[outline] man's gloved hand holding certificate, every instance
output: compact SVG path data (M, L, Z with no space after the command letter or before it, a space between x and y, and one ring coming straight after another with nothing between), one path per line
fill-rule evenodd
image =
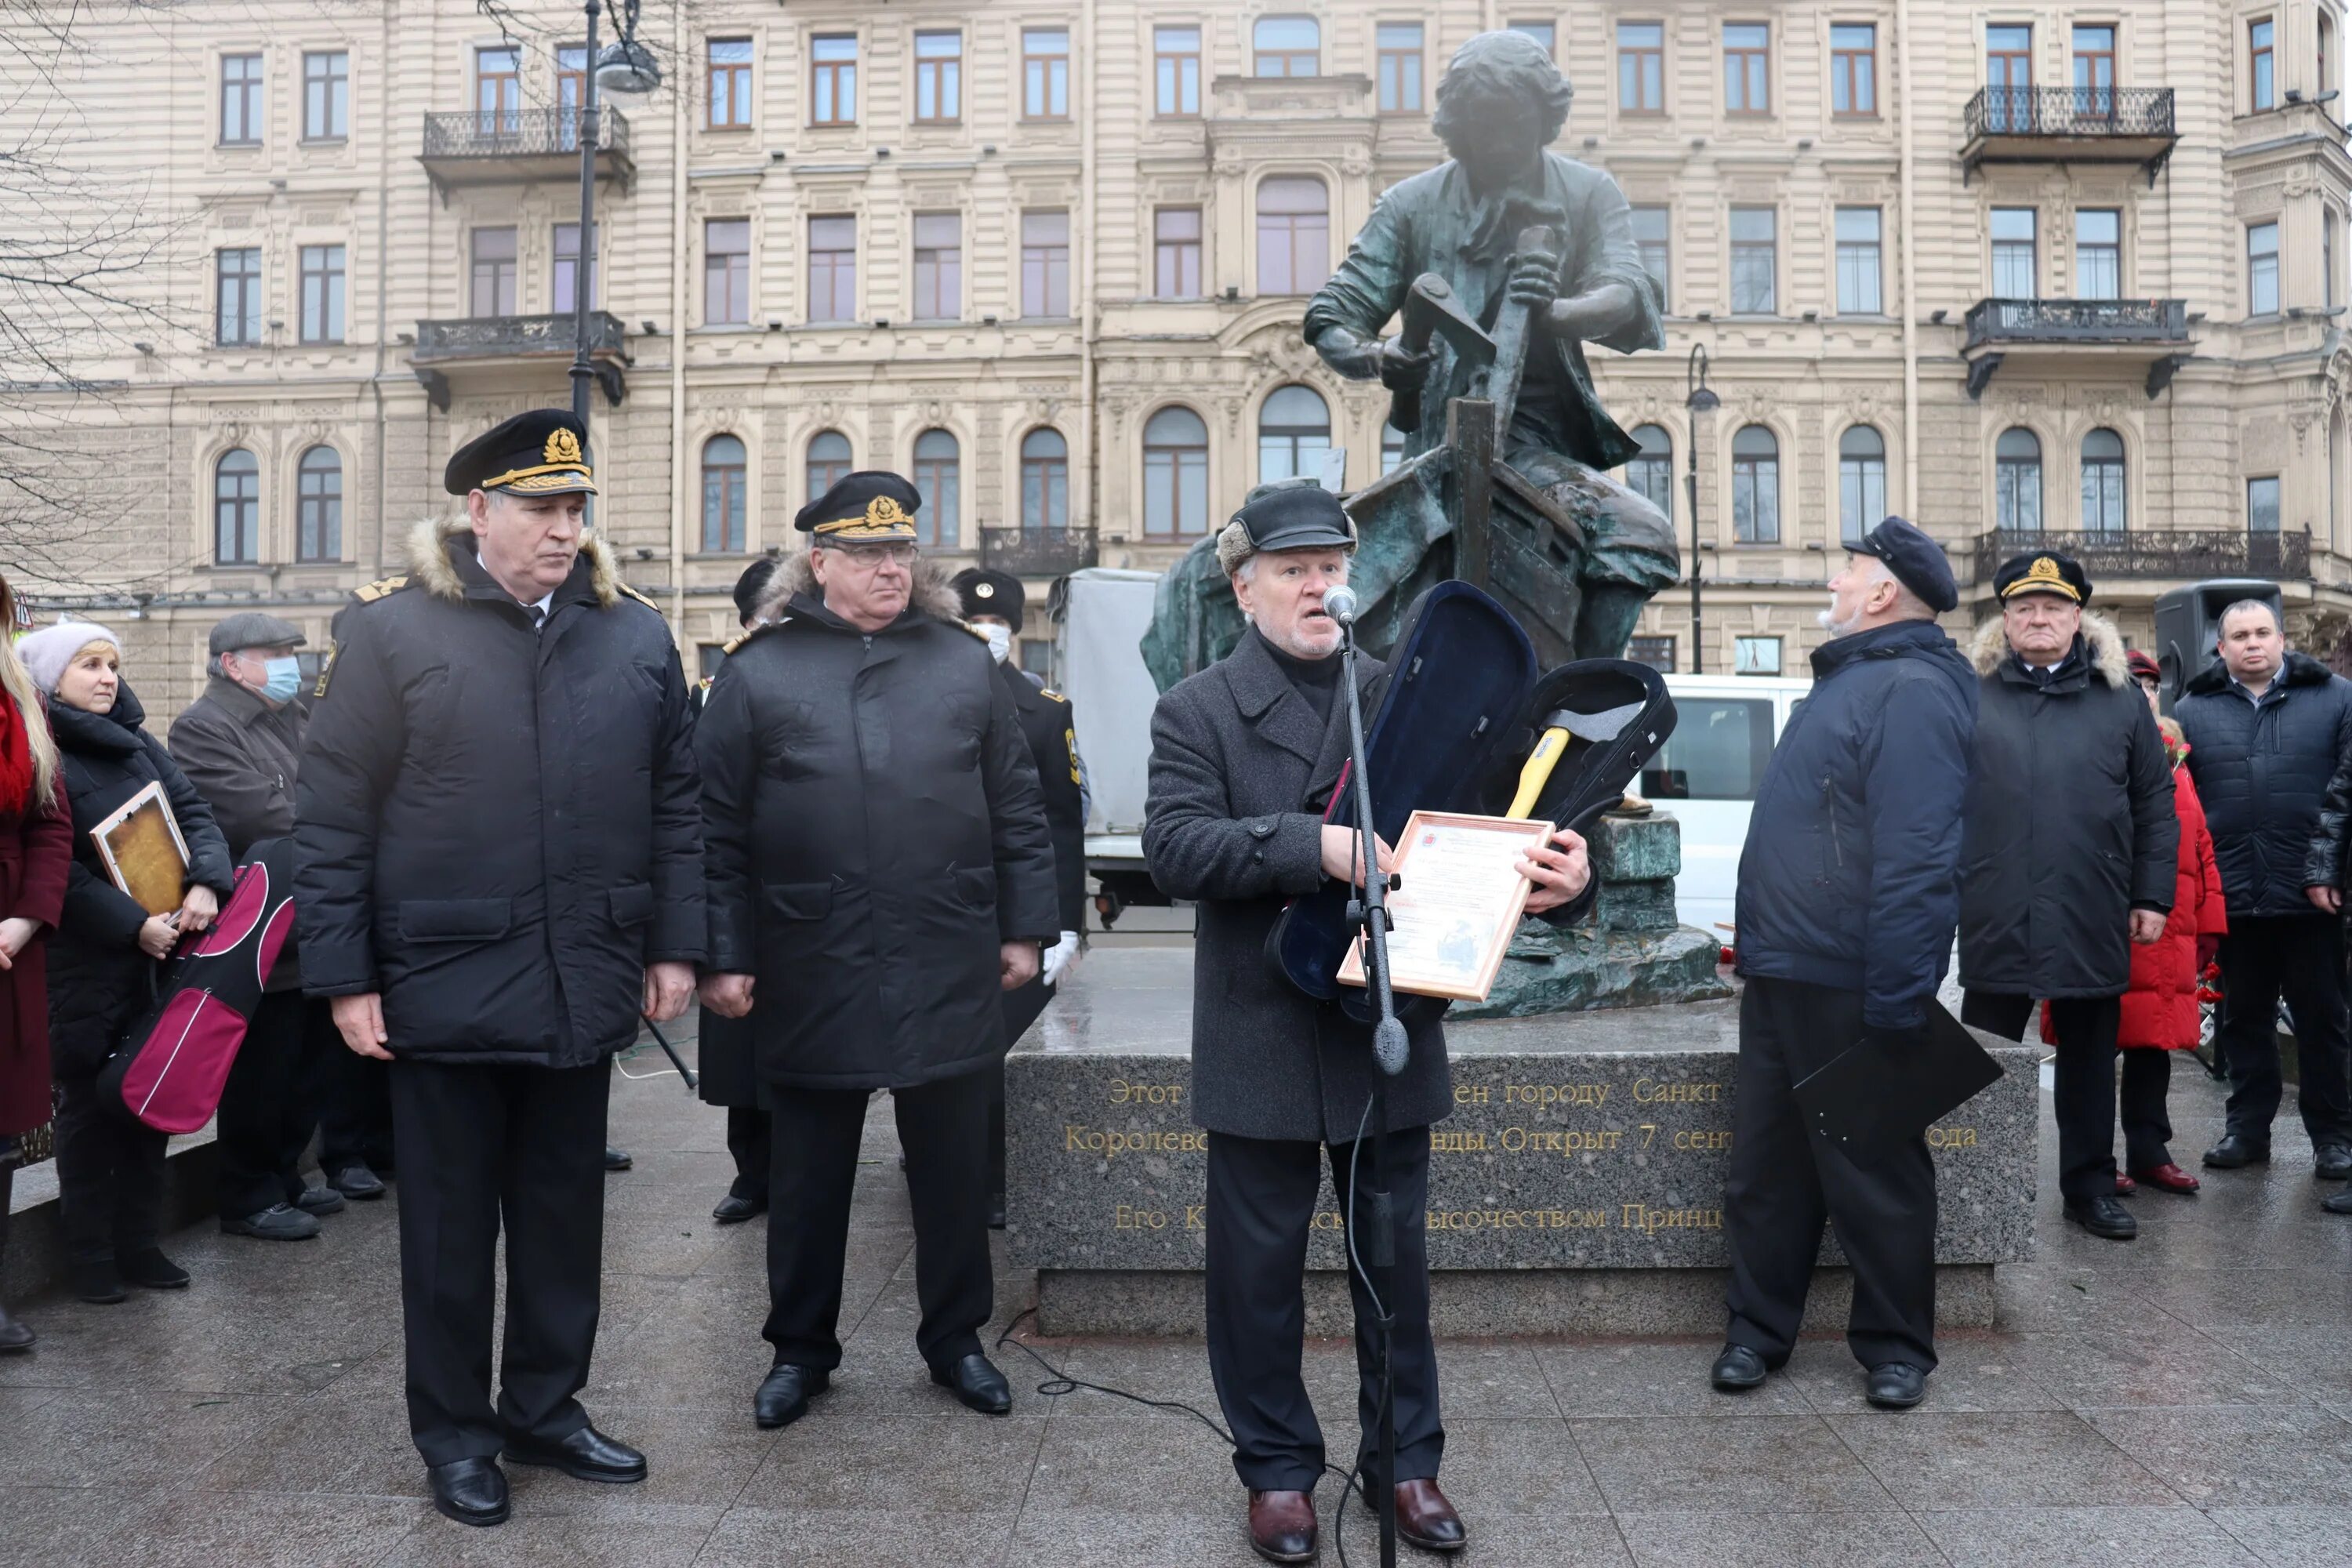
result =
M1873 1165L1895 1145L1921 1135L1929 1126L1998 1079L2003 1069L1965 1026L1931 998L1921 1028L1898 1035L1872 1033L1791 1087L1812 1133L1841 1147L1858 1165Z

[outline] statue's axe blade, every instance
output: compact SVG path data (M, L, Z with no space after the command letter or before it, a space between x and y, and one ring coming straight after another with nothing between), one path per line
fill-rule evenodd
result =
M1491 366L1496 352L1493 340L1464 309L1448 282L1435 272L1424 272L1412 284L1403 306L1400 342L1407 353L1417 354L1426 352L1433 338L1444 339L1458 358L1476 370ZM1394 394L1389 424L1402 432L1416 429L1421 421L1422 389L1414 388Z

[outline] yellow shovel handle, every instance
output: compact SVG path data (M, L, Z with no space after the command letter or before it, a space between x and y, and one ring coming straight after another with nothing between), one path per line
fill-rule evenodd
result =
M1546 730L1532 751L1522 771L1517 790L1506 815L1512 818L1525 818L1531 809L1564 750L1569 734L1567 729L1555 727Z

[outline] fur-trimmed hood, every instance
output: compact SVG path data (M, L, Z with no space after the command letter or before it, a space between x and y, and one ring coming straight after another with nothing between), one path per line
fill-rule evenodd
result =
M462 515L453 519L425 519L413 525L406 538L406 551L410 574L427 592L451 602L464 598L464 582L447 557L446 544L449 539L471 532L471 522ZM592 530L583 531L580 550L591 565L591 584L600 607L610 608L621 595L619 568L611 552L599 534Z
M774 620L792 598L802 594L819 596L808 552L804 550L783 555L754 610L755 617L762 623ZM936 619L952 625L961 625L961 597L950 584L949 573L938 563L926 559L918 560L911 598L912 605Z
M2082 617L2081 629L2093 674L2109 687L2122 689L2130 683L2124 640L2114 623L2098 614L2085 610ZM2009 654L2002 620L1997 616L1979 626L1969 648L1971 662L1980 676L1992 676Z

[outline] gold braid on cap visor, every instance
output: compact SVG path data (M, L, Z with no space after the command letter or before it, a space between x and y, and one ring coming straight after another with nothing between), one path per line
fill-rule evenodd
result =
M600 493L593 481L592 470L586 464L575 463L546 464L516 469L483 480L478 487L485 490L502 489L515 493L527 494L561 490L592 494Z
M812 532L830 540L916 539L918 535L912 518L893 497L878 496L868 502L862 513L816 524Z
M2008 586L2001 594L2002 600L2028 592L2044 592L2057 595L2077 604L2081 603L2081 595L2063 576L2053 559L2045 555L2037 557L2024 574Z

